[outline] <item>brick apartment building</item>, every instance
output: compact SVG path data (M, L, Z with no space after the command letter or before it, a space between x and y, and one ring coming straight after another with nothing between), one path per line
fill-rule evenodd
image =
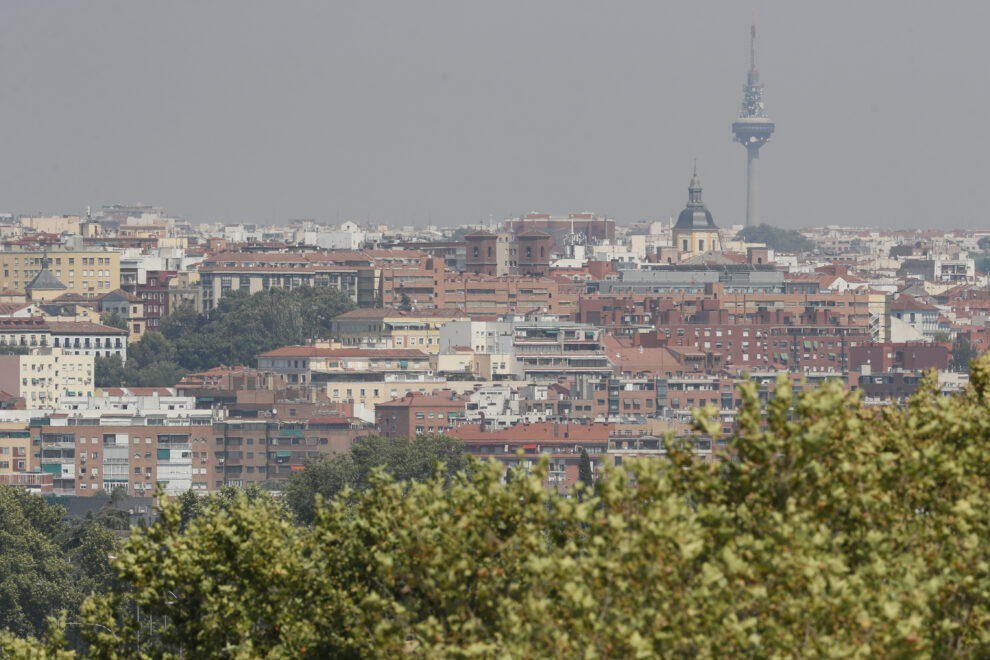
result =
M534 467L543 455L548 456L550 469L545 485L562 493L568 493L578 479L581 450L585 450L591 458L593 473L597 472L599 462L608 449L609 438L615 427L612 423L591 423L587 424L567 423L556 424L551 422L521 423L502 430L488 430L483 422L478 424L462 425L449 434L464 441L467 452L479 458L501 462L505 470L521 465L527 469ZM517 455L521 450L522 458Z
M33 457L41 471L53 475L54 493L83 496L124 487L131 496L151 496L159 485L169 494L178 494L190 489L200 493L212 492L228 484L240 486L267 481L288 479L293 471L301 469L306 459L314 454L347 452L355 438L368 432L365 427L341 417L314 417L293 422L262 418L227 420L209 425L131 425L53 426L46 424L31 427Z
M463 417L467 400L450 391L431 394L410 393L400 399L379 403L375 407L376 428L381 435L390 439L411 438L422 433L446 433L453 429L457 420Z
M948 370L951 360L950 350L947 345L923 342L905 343L887 343L865 344L850 348L849 371L860 371L863 366L868 366L871 372L885 372L897 370L917 371L930 369Z

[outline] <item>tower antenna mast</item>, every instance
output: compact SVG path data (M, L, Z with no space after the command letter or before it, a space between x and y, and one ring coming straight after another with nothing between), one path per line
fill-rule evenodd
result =
M754 21L751 25L751 65L750 70L755 71L756 70L755 51L755 41L756 35L755 16Z
M747 193L746 226L760 224L758 175L759 153L762 146L768 142L775 129L775 123L767 117L763 94L763 89L756 66L756 52L755 48L756 28L755 21L751 24L750 66L747 76L747 81L743 88L744 94L739 117L732 125L735 141L743 145L747 151Z

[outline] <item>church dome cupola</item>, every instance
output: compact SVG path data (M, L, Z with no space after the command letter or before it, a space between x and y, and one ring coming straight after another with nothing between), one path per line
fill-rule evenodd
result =
M696 169L689 183L689 195L687 205L680 214L675 225L675 229L717 229L712 216L705 206L702 200L702 188Z
M705 206L702 197L702 188L696 167L689 184L687 205L680 213L677 220L672 229L673 244L682 254L684 258L707 252L721 252L721 238L717 227L711 214Z

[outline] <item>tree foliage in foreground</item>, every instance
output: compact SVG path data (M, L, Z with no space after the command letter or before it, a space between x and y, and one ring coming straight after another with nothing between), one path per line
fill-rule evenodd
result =
M346 488L355 491L363 491L369 487L371 475L375 468L382 468L397 481L425 481L433 476L436 464L442 464L446 474L451 475L464 471L468 466L463 441L441 434L419 434L410 441L404 438L393 440L374 434L356 440L349 452L337 455L317 454L307 459L304 470L293 473L285 490L285 502L301 522L311 522L316 514L318 496L326 500L331 499Z
M313 525L293 525L275 501L238 496L224 508L209 500L183 531L178 502L165 506L160 523L126 541L117 567L145 613L170 622L142 647L147 654L195 657L477 657L933 657L990 655L990 567L986 543L990 530L990 359L975 362L968 390L954 397L939 396L935 380L928 377L904 408L867 409L835 383L794 395L785 378L763 414L753 385L743 386L735 462L702 463L675 449L668 464L640 459L608 472L589 499L563 498L544 489L545 462L529 476L520 471L505 485L499 467L479 464L449 484L441 474L423 483L395 483L377 471L363 493L343 492L319 507ZM82 617L95 656L135 656L134 610L113 595L88 599ZM717 430L707 409L696 415L698 430Z
M117 548L118 540L111 530L120 528L119 521L111 507L106 507L94 517L69 522L64 520L65 511L61 506L51 505L42 497L8 485L0 485L0 628L21 635L37 634L45 630L46 617L63 610L74 615L85 597L94 591L102 591L108 588L113 578L107 556ZM129 526L125 515L123 529Z
M765 224L761 224L746 227L737 234L736 239L750 243L762 243L778 252L792 252L809 251L814 248L814 243L799 232L795 230L784 229Z

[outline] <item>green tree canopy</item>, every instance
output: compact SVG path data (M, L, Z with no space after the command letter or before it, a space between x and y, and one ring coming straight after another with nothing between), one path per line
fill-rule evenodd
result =
M70 523L64 520L65 511L62 507L49 504L43 497L6 485L0 485L0 630L7 630L19 635L36 635L44 630L46 617L63 610L75 614L86 595L106 589L113 578L107 558L118 546L118 539L109 529L104 516Z
M764 224L746 227L737 234L736 239L744 242L765 244L770 248L782 252L793 252L808 251L814 248L814 243L805 237L798 231L779 228Z
M124 385L124 367L122 359L119 355L112 355L107 357L99 356L94 357L94 382L96 387L119 387Z
M325 287L299 287L292 290L273 288L250 295L237 291L220 299L215 310L208 315L191 316L190 308L180 308L176 317L163 325L163 331L176 348L176 362L186 370L202 370L222 365L252 365L256 354L284 346L300 344L312 338L326 339L331 337L331 322L334 317L355 307L349 297L339 290Z
M334 317L355 306L347 295L335 289L320 287L300 287L292 290L274 288L251 295L237 291L220 299L216 309L208 315L199 314L188 304L181 305L162 321L161 332L149 331L138 341L128 345L128 359L124 365L113 358L96 358L96 384L100 387L125 385L132 386L174 386L188 371L208 369L221 365L252 365L256 354L284 346L298 344L314 338L325 339L331 337L331 322Z
M778 381L775 398L761 411L756 384L742 387L738 431L731 439L734 460L706 462L670 444L669 461L629 460L600 479L594 496L584 500L559 496L545 487L546 461L504 483L500 466L480 463L451 479L441 469L424 482L394 482L380 469L368 476L369 487L317 503L312 525L294 525L273 500L237 494L225 507L213 500L183 530L179 502L166 504L159 524L129 537L116 564L143 615L170 621L141 646L145 653L214 657L395 657L399 656L612 657L987 657L990 653L990 567L985 548L990 522L990 358L975 361L965 393L942 397L933 376L928 376L904 407L868 408L836 382L795 395L785 377ZM135 607L115 593L88 599L80 618L92 652L103 657L136 655ZM721 425L712 407L695 413L697 431L715 435Z
M969 372L971 361L978 357L979 352L966 337L961 336L957 336L952 345L951 354L951 366L953 370L961 372Z
M382 468L396 479L402 481L422 481L432 477L436 464L442 464L448 476L465 470L467 465L463 442L455 438L437 434L419 434L410 441L405 439L392 440L374 434L355 440L350 452L338 455L318 454L306 460L304 469L293 474L285 489L285 501L300 521L309 522L315 517L318 496L328 500L346 489L361 491L369 487L369 478L375 468Z
M150 387L165 387L172 386L181 379L185 372L176 362L176 349L159 331L147 331L138 342L128 345L128 358L123 367L123 381L127 386ZM109 376L116 365L107 363L105 376Z
M578 479L582 484L584 488L581 492L582 496L595 486L595 482L590 458L586 450L582 447L579 462L579 470Z
M113 312L111 313L104 313L100 315L100 322L104 325L128 331L127 319L122 316L117 312Z

